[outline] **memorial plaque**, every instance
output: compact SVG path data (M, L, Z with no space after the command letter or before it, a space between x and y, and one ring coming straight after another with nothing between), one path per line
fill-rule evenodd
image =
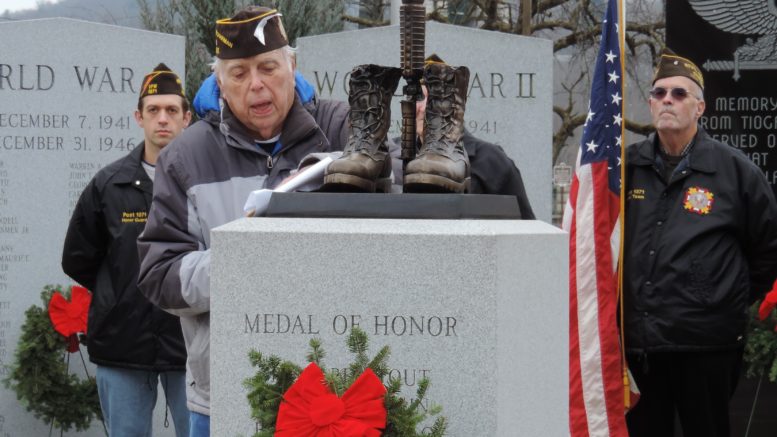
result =
M714 138L741 150L762 169L773 189L777 190L777 154L771 155L777 145L777 53L777 4L772 0L749 2L721 2L714 8L705 5L707 1L678 0L666 3L667 31L667 45L680 54L694 61L702 70L705 81L706 111L699 124Z
M666 45L696 63L704 75L706 110L699 123L712 137L742 151L762 170L777 194L777 124L777 8L775 0L727 1L672 0L666 2ZM774 412L777 408L777 385L742 376L730 404L731 436L747 435L756 437L773 435L777 422Z
M553 71L552 41L431 22L426 23L426 54L437 53L449 64L467 66L470 70L470 79L464 126L476 137L500 145L515 162L521 172L527 193L536 217L547 222L551 221L552 115ZM298 38L298 68L313 85L321 97L347 101L348 81L351 69L357 65L370 63L400 68L400 39L398 26L377 28ZM401 80L391 106L392 125L388 135L392 138L399 137L401 122L400 104L404 80Z
M9 375L6 366L13 361L25 310L32 305L42 305L39 295L46 284L73 285L60 266L63 242L69 219L78 197L93 175L103 166L125 155L144 138L133 117L143 76L160 62L164 62L184 77L184 41L182 37L108 25L58 18L24 21L0 22L0 40L4 41L0 61L0 379ZM0 437L48 436L49 425L35 418L17 403L16 394L0 385ZM155 416L155 435L173 435L172 427L163 429L164 396L160 393ZM85 435L105 435L98 421ZM80 359L74 356L70 369L81 369ZM94 376L94 368L90 365L89 373Z
M255 429L242 381L256 374L247 357L251 348L304 366L310 338L320 338L326 354L324 365L330 369L345 369L353 360L344 343L351 328L358 325L370 336L370 357L385 344L391 347L388 378L401 379L405 397L414 397L418 382L424 375L432 381L423 409L440 404L450 424L446 435L461 437L524 436L568 436L568 234L541 221L492 220L423 220L254 218L242 219L215 229L211 235L211 423L213 436L251 435Z

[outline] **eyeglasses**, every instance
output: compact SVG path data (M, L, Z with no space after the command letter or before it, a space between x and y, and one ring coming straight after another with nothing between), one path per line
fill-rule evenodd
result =
M652 97L659 100L665 98L668 91L674 99L680 101L684 99L689 96L693 96L687 89L683 88L673 88L669 89L662 87L654 87L649 93Z

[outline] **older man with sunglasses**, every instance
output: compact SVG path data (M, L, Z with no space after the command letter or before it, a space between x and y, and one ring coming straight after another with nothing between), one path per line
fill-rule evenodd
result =
M718 437L731 435L728 410L729 401L739 378L749 305L766 292L777 275L777 204L772 190L761 171L743 153L710 137L697 123L705 109L703 77L697 65L666 49L661 56L650 93L649 104L656 132L644 141L628 146L627 156L624 268L624 304L625 342L628 364L642 393L639 403L626 415L630 436L674 436L675 417L679 418L684 437Z

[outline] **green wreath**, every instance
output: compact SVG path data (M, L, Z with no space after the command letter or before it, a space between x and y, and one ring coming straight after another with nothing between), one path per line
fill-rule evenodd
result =
M24 407L38 418L67 432L73 427L79 431L86 430L95 418L102 419L96 383L93 377L82 380L68 371L65 360L67 352L68 339L54 330L48 314L49 303L54 292L58 291L64 295L66 299L70 299L70 290L65 294L60 286L46 285L41 295L44 307L32 306L25 312L26 319L22 327L22 333L16 350L13 364L9 368L9 376L3 380L6 387L16 392L17 398Z
M244 380L243 386L250 391L247 395L252 417L256 421L259 428L253 437L273 437L279 408L284 394L290 388L302 371L301 367L292 362L281 359L274 355L266 356L255 350L250 350L249 355L250 364L257 369L256 374ZM381 437L443 437L447 429L447 418L440 415L442 406L434 404L426 411L419 407L426 396L430 381L426 376L419 381L415 399L409 401L400 396L401 380L391 379L385 384L386 392L384 403L387 413L387 423ZM353 328L346 342L349 351L355 355L354 360L348 367L345 376L340 372L327 371L321 362L326 355L319 339L314 338L309 341L310 351L306 356L308 363L316 363L325 373L326 383L333 393L342 394L367 368L371 369L380 380L384 379L389 371L387 360L391 354L388 345L381 348L371 360L367 354L369 340L368 336L361 328ZM428 419L435 418L434 422L427 428L422 425Z
M777 382L777 313L772 311L766 319L761 321L758 316L758 311L761 301L758 301L751 306L749 313L748 331L746 343L744 351L744 360L746 364L747 376L749 378L759 377L763 375L767 376L770 382Z

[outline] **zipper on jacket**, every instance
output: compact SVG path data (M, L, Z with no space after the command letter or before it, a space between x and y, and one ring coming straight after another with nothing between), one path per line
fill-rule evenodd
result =
M273 163L273 157L270 155L268 155L267 158L267 167L268 169L272 169L274 164Z

